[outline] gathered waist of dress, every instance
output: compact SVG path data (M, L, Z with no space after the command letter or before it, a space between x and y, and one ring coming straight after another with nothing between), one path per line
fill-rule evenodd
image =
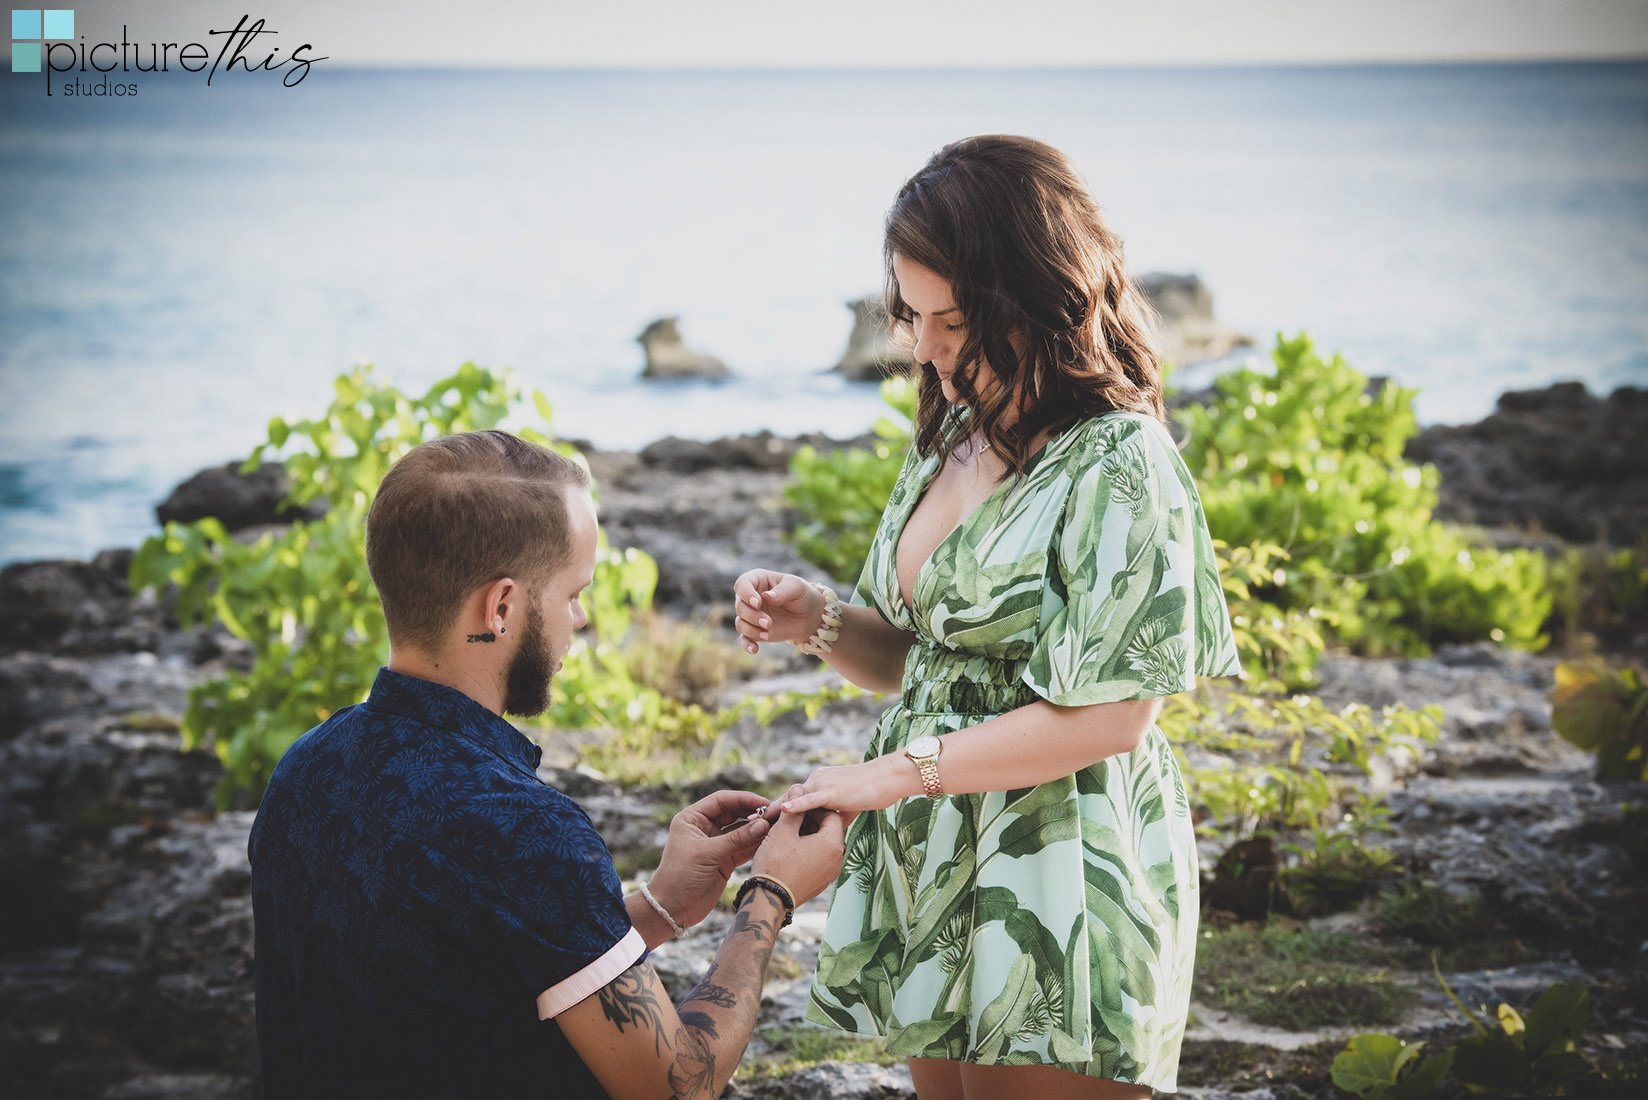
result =
M915 714L946 714L995 715L1035 702L1041 697L1021 682L1007 683L961 679L931 679L905 682L901 702L906 711Z
M996 715L1036 701L1039 697L1021 679L1026 664L1025 660L954 649L919 637L907 655L902 679L903 687L901 702L904 709L912 714L935 714Z

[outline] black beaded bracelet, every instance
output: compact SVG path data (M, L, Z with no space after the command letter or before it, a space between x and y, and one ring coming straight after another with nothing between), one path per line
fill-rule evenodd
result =
M792 922L795 905L793 897L785 886L775 880L761 876L750 876L740 887L736 894L733 907L735 912L740 908L750 893L756 888L762 888L777 898L785 909L785 915L780 927L787 927Z

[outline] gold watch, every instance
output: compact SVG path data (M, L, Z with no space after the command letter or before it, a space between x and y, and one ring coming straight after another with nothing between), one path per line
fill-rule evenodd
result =
M927 796L935 801L944 796L938 773L938 759L942 751L942 742L938 737L930 734L920 736L909 742L904 749L904 753L918 768L923 789Z

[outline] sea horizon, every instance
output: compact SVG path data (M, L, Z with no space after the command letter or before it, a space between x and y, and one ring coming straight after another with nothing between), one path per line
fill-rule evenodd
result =
M757 430L854 436L883 413L874 390L822 373L841 356L852 321L845 302L880 286L880 218L897 185L944 141L971 132L1031 132L1067 150L1127 244L1130 269L1199 274L1211 289L1220 321L1255 338L1261 359L1278 333L1305 332L1364 372L1418 387L1422 423L1462 423L1486 416L1500 393L1575 379L1601 395L1648 372L1648 61L1557 61L889 70L316 68L296 90L250 80L142 79L142 95L126 103L45 102L4 81L0 142L10 198L0 213L0 376L9 397L0 427L0 561L89 555L154 531L153 506L183 476L251 452L270 416L313 416L326 406L332 377L367 359L402 389L418 390L467 361L512 369L555 403L559 435L630 449L667 435L706 438ZM674 315L688 346L725 359L735 377L719 386L641 384L637 333L653 318Z

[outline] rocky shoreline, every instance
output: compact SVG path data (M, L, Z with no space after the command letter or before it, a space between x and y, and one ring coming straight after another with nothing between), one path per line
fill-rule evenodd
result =
M177 724L190 686L245 660L245 649L224 633L184 634L162 599L132 595L124 582L131 551L107 551L90 562L19 563L0 571L0 872L7 887L0 923L0 1067L16 1095L123 1099L256 1097L246 836L252 813L214 811L215 756L180 752ZM1648 829L1623 807L1648 800L1644 785L1594 783L1587 758L1552 733L1546 696L1556 658L1472 645L1413 660L1324 659L1320 695L1328 702L1440 704L1445 736L1419 759L1385 777L1395 830L1387 842L1403 867L1495 914L1494 959L1447 968L1448 981L1470 1001L1522 1003L1556 979L1590 983L1594 1013L1586 1042L1617 1053L1648 1049L1648 982L1645 977ZM1624 389L1604 399L1556 386L1534 394L1508 394L1483 424L1422 432L1408 453L1443 470L1441 517L1499 526L1507 540L1536 542L1553 534L1625 545L1648 537L1648 472L1635 457L1648 425L1648 391ZM782 537L794 518L780 498L786 463L800 441L762 434L704 443L667 439L638 452L588 452L610 541L642 548L660 561L659 607L674 618L720 622L732 578L753 564L808 572ZM772 789L821 761L854 756L883 702L860 698L730 731L743 762L686 789L620 788L576 765L573 744L546 744L544 777L588 806L623 869L644 872L664 837L660 818L701 791L728 784ZM1198 1003L1180 1096L1331 1097L1325 1069L1348 1030L1278 1031ZM907 1070L865 1062L830 1062L772 1076L740 1074L729 1094L743 1098L910 1096ZM774 1056L799 1018L824 908L813 902L787 931L774 962L752 1059ZM246 526L278 521L279 471L253 483L208 472L166 503L171 517L227 511L226 492ZM720 914L653 957L677 994L702 974L725 918ZM1419 997L1395 1030L1405 1036L1458 1035L1458 1021L1428 972L1403 973ZM730 696L794 689L828 677L797 660L727 686ZM1325 919L1364 938L1391 935L1368 909Z

